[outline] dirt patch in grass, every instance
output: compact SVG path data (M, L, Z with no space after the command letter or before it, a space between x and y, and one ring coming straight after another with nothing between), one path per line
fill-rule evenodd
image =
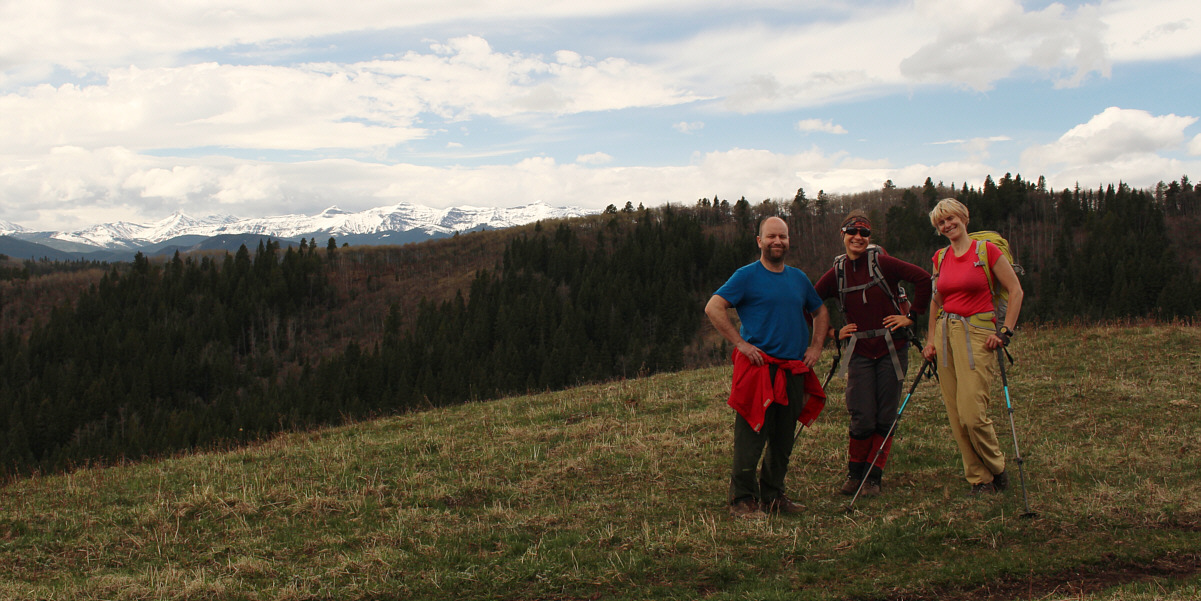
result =
M1008 578L971 590L942 590L931 593L907 594L886 598L886 601L1005 601L1021 599L1074 598L1100 592L1121 585L1163 578L1176 579L1186 578L1201 572L1201 553L1172 553L1144 562L1109 563L1095 566L1088 566L1054 574L1028 578Z

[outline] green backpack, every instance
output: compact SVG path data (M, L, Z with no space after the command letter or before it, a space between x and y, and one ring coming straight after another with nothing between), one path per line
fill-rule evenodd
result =
M995 280L987 259L987 250L984 242L990 242L997 246L1004 256L1011 264L1018 275L1024 274L1024 269L1015 262L1008 241L996 231L983 230L969 233L970 238L977 241L976 245L978 260L974 265L983 267L992 297L997 328L1003 324L1007 309L1009 296L1008 291ZM935 259L936 270L940 269L946 253L950 247L941 248L937 253ZM938 272L935 271L934 278L936 284Z

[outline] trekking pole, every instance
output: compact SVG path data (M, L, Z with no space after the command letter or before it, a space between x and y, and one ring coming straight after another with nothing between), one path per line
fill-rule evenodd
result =
M803 423L798 422L797 430L794 436L794 447L801 433L805 427Z
M918 385L926 374L929 367L932 378L936 374L933 362L925 359L922 367L913 382L905 398L898 409L897 414L886 435L880 444L866 469L870 470L894 432L908 402ZM866 472L847 508L847 512L852 511L855 502L868 478Z
M831 367L822 385L823 390L827 387L829 382L837 371L842 357L842 348L841 341L835 339L836 354L831 365Z
M1014 413L1011 401L1004 362L1004 357L1010 355L1003 345L997 348L997 358L1001 376L1013 439L1015 459L1018 467L1025 511L1020 517L1027 518L1038 517L1037 513L1030 510L1023 468L1024 461L1019 450L1014 419ZM1012 363L1012 356L1008 357Z

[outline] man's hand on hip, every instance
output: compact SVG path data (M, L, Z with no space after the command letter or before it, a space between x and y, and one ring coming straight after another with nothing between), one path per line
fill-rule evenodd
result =
M736 345L737 350L745 355L754 365L759 366L764 365L765 361L763 352L755 346L743 340Z
M822 351L820 347L811 347L806 350L803 361L808 367L812 368L816 366L820 358Z

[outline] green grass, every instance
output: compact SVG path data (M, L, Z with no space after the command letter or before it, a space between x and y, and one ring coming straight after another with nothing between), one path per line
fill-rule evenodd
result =
M1133 326L1026 330L1017 341L1009 380L1031 507L1040 517L1026 520L1016 469L1009 494L970 499L935 383L922 383L904 412L882 497L858 500L854 514L836 492L845 468L846 419L840 381L831 382L831 402L814 427L801 433L789 479L790 495L808 507L808 513L755 522L730 519L725 506L733 415L725 405L730 369L712 368L441 409L278 438L250 448L21 480L0 488L0 599L698 599L986 599L1179 600L1199 598L1201 556L1201 327ZM991 412L1009 458L1013 443L999 383Z

